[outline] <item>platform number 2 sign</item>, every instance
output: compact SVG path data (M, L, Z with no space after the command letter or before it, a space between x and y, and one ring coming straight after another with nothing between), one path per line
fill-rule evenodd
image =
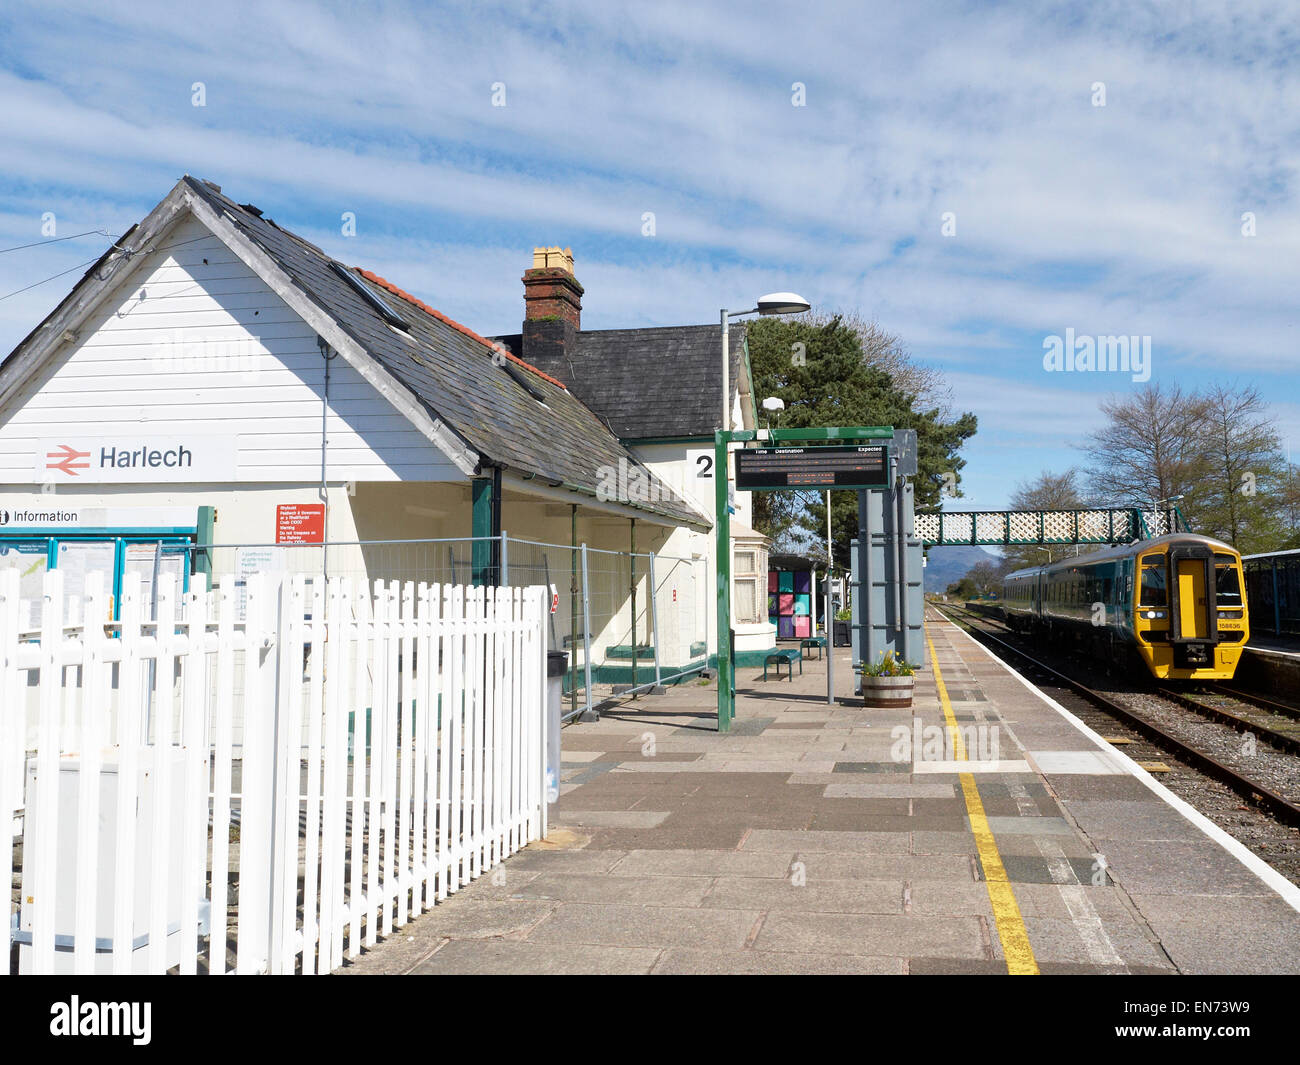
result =
M713 479L714 460L713 450L691 451L688 456L688 464L694 471L694 475L700 479Z

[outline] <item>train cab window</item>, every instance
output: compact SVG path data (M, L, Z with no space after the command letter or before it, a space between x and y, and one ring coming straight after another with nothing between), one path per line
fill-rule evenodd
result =
M1162 607L1167 605L1166 578L1165 564L1162 556L1149 556L1141 561L1141 580L1139 606L1147 607Z
M1216 590L1216 602L1219 607L1242 607L1242 595L1235 560L1231 556L1219 554L1215 556Z

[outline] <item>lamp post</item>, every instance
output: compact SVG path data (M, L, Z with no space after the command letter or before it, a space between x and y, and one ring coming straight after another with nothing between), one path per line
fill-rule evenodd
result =
M731 616L730 601L731 568L728 451L731 430L729 320L755 313L766 316L801 313L810 309L810 303L794 293L782 292L762 296L754 308L741 312L720 311L722 342L722 415L719 429L715 436L715 540L717 583L717 633L718 719L720 732L729 730L734 698L734 658L730 635Z

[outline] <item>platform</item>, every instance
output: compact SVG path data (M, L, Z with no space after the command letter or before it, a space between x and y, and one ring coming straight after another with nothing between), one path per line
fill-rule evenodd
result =
M919 676L913 710L874 710L825 700L825 675L813 660L802 678L761 683L759 669L740 670L734 729L716 733L713 686L685 684L564 730L564 781L548 841L530 847L341 970L350 973L1300 973L1300 892L948 622L926 624L931 660ZM846 650L836 649L841 691L852 682ZM944 724L955 726L962 741L943 749Z
M1269 695L1292 703L1300 690L1300 646L1293 641L1283 641L1265 638L1254 638L1246 647L1234 681L1261 694Z

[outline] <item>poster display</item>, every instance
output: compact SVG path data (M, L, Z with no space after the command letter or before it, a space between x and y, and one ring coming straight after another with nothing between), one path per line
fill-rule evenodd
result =
M179 591L183 590L186 565L186 552L174 546L161 543L133 543L124 545L124 574L138 573L140 577L140 587L141 601L144 606L142 617L153 618L154 580L155 564L159 576L169 575L175 578L175 588Z
M769 621L777 626L777 635L779 639L809 638L812 634L812 571L769 570L768 605Z
M284 572L286 568L284 547L239 547L235 553L237 608L237 618L241 621L246 620L247 602L247 582L251 576L258 573L271 574Z
M48 568L48 543L44 539L36 541L25 541L0 543L0 571L15 569L19 572L20 628L29 631L40 627L43 598L43 577Z
M64 623L74 625L83 623L83 606L87 577L92 573L102 573L104 591L110 596L110 615L116 565L116 542L112 540L88 540L84 541L59 541L56 564L64 576L65 614Z

